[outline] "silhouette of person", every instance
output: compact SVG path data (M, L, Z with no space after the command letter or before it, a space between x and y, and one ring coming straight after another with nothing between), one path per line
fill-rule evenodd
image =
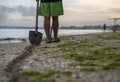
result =
M105 32L106 28L106 24L103 25L103 29Z
M39 15L44 17L44 28L46 36L46 43L59 42L61 41L59 39L58 36L59 20L59 16L62 15L63 15L63 7L62 0L40 0L39 11ZM52 17L52 24L54 36L53 40L52 40L50 32L50 29L51 25L50 24L51 20L50 20ZM39 0L35 0L37 1Z

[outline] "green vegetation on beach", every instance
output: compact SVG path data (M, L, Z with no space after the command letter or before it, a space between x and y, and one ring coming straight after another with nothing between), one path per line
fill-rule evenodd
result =
M1 56L6 55L3 53L1 54L0 55Z
M82 73L91 73L93 72L98 73L102 71L115 70L120 70L120 33L103 33L99 34L96 34L72 36L64 36L60 37L61 41L63 41L57 44L56 43L40 46L42 47L36 47L34 53L37 55L38 59L36 58L35 57L35 62L39 62L41 66L44 62L44 64L48 64L48 67L46 67L47 70L45 71L39 70L42 72L36 71L32 71L30 70L26 71L22 71L22 75L30 77L34 82L57 82L54 80L59 79L64 79L64 82L77 82L75 81L77 77L76 75ZM50 71L49 70L51 70L52 66L55 66L54 70ZM39 56L41 58L39 61ZM65 62L67 61L68 63ZM36 70L35 68L34 70ZM67 73L66 71L67 69ZM76 72L77 70L77 74ZM43 66L44 68L44 65Z
M65 41L68 41L64 44L58 46L59 48L58 52L59 51L65 52L64 53L64 54L59 56L55 56L55 58L58 58L71 59L80 63L69 65L72 66L80 66L82 67L81 70L88 71L94 71L107 70L116 69L120 69L120 45L119 47L120 43L120 34L118 33L112 33L108 35L106 34L96 34L96 37L94 34L92 37L86 38L81 39L81 37L77 37L71 36L75 38L73 39L77 39L77 42L68 40ZM67 40L68 39L70 39L70 35L69 38L67 36ZM84 34L83 36L85 36ZM88 34L87 36L89 36ZM109 42L111 43L108 43ZM117 44L119 45L116 45Z
M24 71L23 70L22 75L26 76L30 76L34 81L39 81L46 80L48 82L50 81L51 82L50 80L52 80L52 78L50 77L57 75L57 74L61 75L70 76L71 74L71 72L57 72L59 71L55 72L57 71L51 71L53 70L46 72L41 72L30 70L28 71Z

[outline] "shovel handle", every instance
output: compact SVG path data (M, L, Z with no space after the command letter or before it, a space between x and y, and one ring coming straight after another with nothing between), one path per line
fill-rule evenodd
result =
M39 4L39 0L35 0L37 1L36 14L36 19L35 30L37 33L38 29L38 12Z

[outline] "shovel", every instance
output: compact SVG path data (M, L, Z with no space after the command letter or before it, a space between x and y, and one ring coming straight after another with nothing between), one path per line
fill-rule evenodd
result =
M42 39L42 35L44 35L42 33L38 32L38 10L39 4L39 0L37 0L37 4L36 13L36 22L35 31L29 31L29 40L31 44L32 45L37 46L41 43Z

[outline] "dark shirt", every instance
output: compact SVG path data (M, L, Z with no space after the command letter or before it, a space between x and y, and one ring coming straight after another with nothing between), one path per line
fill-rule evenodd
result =
M58 2L63 0L41 0L41 3L53 2Z

